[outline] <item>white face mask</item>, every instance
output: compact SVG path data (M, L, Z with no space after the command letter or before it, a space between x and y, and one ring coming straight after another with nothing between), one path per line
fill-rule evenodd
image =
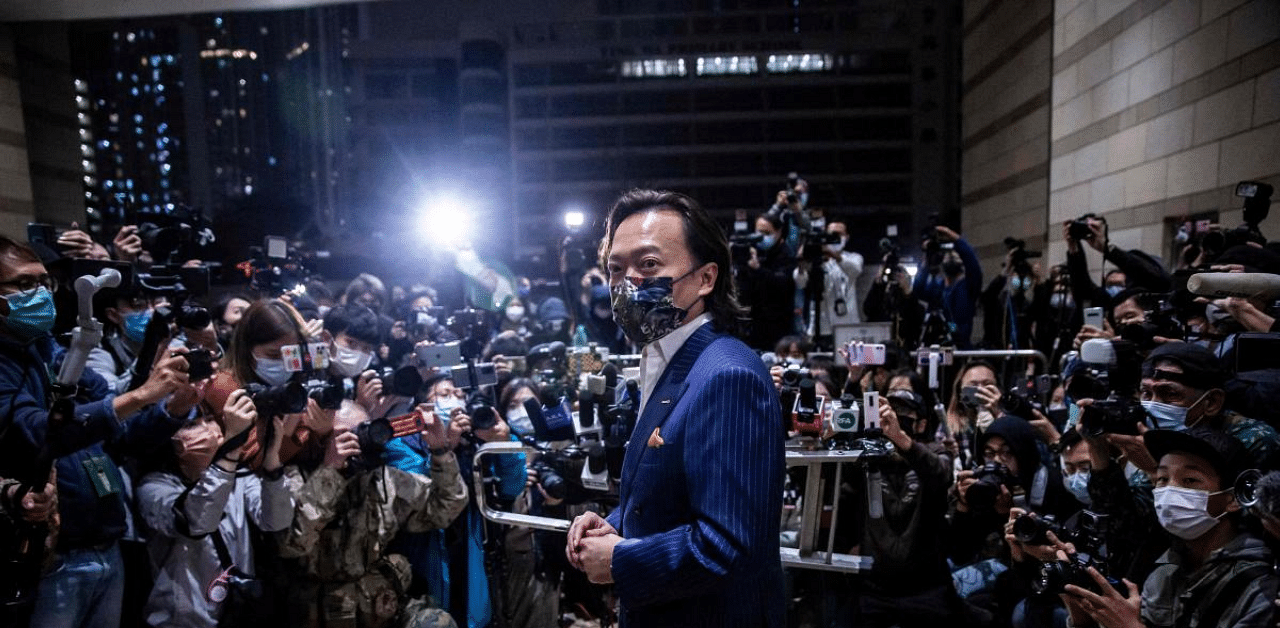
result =
M287 368L283 359L261 358L255 358L255 362L254 371L256 376L264 382L271 386L279 386L288 382L292 374Z
M519 436L530 435L534 433L534 428L526 410L521 406L510 410L506 414L506 420L511 429Z
M366 353L335 344L334 349L335 353L331 363L340 375L353 378L358 376L369 366L373 357L372 353Z
M1063 479L1064 487L1085 506L1091 506L1091 499L1087 488L1091 473L1088 471L1081 471L1071 474L1063 473Z
M991 424L995 422L995 416L990 411L983 407L982 409L978 410L975 424L979 431L985 431Z
M1190 541L1201 537L1216 525L1226 511L1216 517L1209 515L1207 509L1210 496L1226 492L1232 489L1226 489L1212 493L1204 490L1168 486L1153 489L1155 508L1159 522L1168 532L1184 540Z
M792 366L799 367L803 365L803 358L793 357L789 356L783 359L787 365Z
M505 313L508 320L512 322L519 322L525 316L525 309L520 306L514 306L506 308Z

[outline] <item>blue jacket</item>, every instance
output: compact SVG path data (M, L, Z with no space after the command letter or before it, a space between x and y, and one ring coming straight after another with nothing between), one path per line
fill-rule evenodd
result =
M780 559L779 528L784 470L783 433L778 396L761 359L743 343L704 324L674 355L653 391L627 445L618 506L607 518L625 539L613 549L612 575L622 608L621 625L625 628L699 626L750 627L780 627L784 625L784 592ZM661 446L650 446L655 430L660 430Z
M79 381L74 418L61 429L48 434L49 387L64 351L47 335L24 344L0 337L0 477L26 477L35 466L41 446L46 445L56 462L61 529L59 535L59 550L101 545L119 539L126 529L123 479L113 458L127 454L152 454L160 447L169 446L170 438L183 421L168 416L158 403L122 424L116 416L108 384L98 373L86 367Z
M982 269L975 252L962 238L955 242L955 250L964 265L964 276L950 286L946 286L943 275L918 272L913 283L912 292L913 297L926 303L929 309L941 309L946 313L947 320L955 324L954 338L957 348L970 349L973 324L978 300L983 284Z
M492 618L488 579L484 565L483 520L472 494L467 508L451 526L465 537L465 556L454 556L455 564L451 565L445 529L416 533L400 532L392 546L392 551L404 554L409 561L415 578L425 583L429 594L443 608L452 614L459 625L468 628L481 628L488 625ZM490 457L486 476L496 478L498 499L514 500L521 494L526 480L525 455L521 454ZM393 440L387 444L385 464L410 472L430 476L430 453L420 435ZM470 457L459 455L459 466L465 480L470 484L472 464ZM465 608L457 608L453 600L465 601ZM466 591L453 591L453 587L465 585Z

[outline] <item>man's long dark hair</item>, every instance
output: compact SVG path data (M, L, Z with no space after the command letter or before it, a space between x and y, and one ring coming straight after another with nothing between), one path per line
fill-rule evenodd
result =
M730 248L724 232L695 200L686 195L675 192L643 189L634 189L622 194L612 207L606 219L605 228L606 235L599 248L600 265L604 268L618 227L623 221L632 215L651 210L671 210L681 215L686 245L699 267L712 262L718 267L717 279L712 291L706 298L706 309L719 329L735 335L740 333L746 320L746 310L738 303L736 287L733 280Z

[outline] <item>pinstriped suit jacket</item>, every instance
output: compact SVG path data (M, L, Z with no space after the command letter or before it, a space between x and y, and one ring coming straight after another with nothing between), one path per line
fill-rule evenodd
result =
M705 324L676 353L661 376L629 440L622 473L619 507L608 518L625 539L614 548L612 575L622 607L623 628L696 626L781 627L784 623L784 590L779 555L779 525L784 467L782 429L778 398L772 381L759 357L740 341ZM664 442L659 448L647 445L657 427Z

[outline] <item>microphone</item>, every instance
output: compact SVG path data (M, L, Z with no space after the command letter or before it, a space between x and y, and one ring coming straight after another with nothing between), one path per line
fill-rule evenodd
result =
M595 395L589 390L580 392L578 401L579 415L579 422L585 428L589 428L594 426L596 418L595 403Z
M600 374L604 377L606 390L612 390L616 389L618 374L618 370L615 364L608 362L601 369Z
M1188 278L1187 289L1194 294L1218 298L1229 297L1251 298L1256 296L1266 300L1280 297L1280 275L1265 273L1216 273L1197 273Z

